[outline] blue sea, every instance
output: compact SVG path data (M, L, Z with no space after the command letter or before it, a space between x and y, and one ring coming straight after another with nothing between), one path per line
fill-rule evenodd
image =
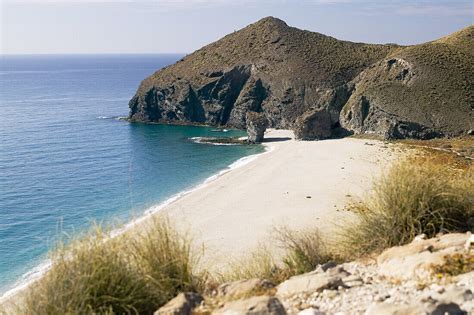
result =
M37 55L33 56L2 56L0 60L0 295L25 282L34 275L61 234L73 235L89 229L94 222L109 224L120 222L125 223L183 191L190 189L244 157L262 152L260 146L225 146L196 143L190 138L216 136L243 136L245 132L232 130L227 131L203 127L158 125L130 123L119 118L128 115L128 101L134 94L141 80L155 71L178 60L182 55Z

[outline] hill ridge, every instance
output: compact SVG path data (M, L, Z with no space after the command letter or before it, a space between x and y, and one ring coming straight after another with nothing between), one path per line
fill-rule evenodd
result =
M474 101L472 85L474 66L468 57L472 54L474 25L437 40L419 45L403 46L392 44L368 44L343 41L319 33L297 29L274 17L266 17L201 48L172 65L159 70L142 82L136 94L129 103L131 121L218 125L245 129L247 111L263 112L272 127L294 129L304 139L331 137L344 131L356 133L374 133L385 138L429 138L446 135L460 135L473 128L471 108Z

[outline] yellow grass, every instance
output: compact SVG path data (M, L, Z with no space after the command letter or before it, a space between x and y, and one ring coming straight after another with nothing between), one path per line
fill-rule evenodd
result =
M17 307L17 314L151 314L181 291L201 291L204 279L195 272L196 259L191 252L189 239L177 234L167 220L154 219L138 234L130 233L110 239L105 232L98 228L88 236L64 246L60 246L52 255L52 266L49 272L28 291L23 301Z
M440 162L440 158L437 154L435 157L413 158L395 164L387 173L374 183L372 192L361 202L354 202L350 208L356 213L358 220L357 224L351 223L344 228L342 233L343 239L342 245L350 257L358 257L390 247L407 243L413 240L416 235L424 233L430 238L441 232L465 232L474 230L474 173L470 167L456 167L449 163Z

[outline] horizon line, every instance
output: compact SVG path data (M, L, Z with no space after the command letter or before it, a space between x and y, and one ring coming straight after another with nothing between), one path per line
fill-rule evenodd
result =
M58 53L54 52L24 53L1 53L0 51L0 56L31 56L44 55L42 56L51 55L106 55L185 55L190 54L189 52L183 53L185 52L174 52L170 53L166 52L128 52L124 53L118 52L103 52L105 53L99 52L86 53L78 52L79 53L73 52L62 52Z

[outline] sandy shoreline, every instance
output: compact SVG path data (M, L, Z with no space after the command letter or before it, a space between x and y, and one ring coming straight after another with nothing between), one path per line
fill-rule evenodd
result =
M292 131L282 130L269 130L266 134L267 142L264 143L268 152L251 157L240 166L223 172L188 192L171 199L163 205L156 207L153 212L137 219L114 233L115 234L138 228L157 212L167 215L178 228L192 235L195 244L205 246L203 262L217 271L222 270L228 264L229 259L241 257L263 242L271 243L271 232L274 227L283 225L295 229L317 226L323 233L330 233L341 218L346 218L351 214L342 210L349 200L363 195L370 187L371 180L398 156L380 141L348 138L322 141L294 141ZM21 290L14 294L0 297L0 305L11 302Z
M334 224L351 215L343 209L349 200L362 196L370 188L371 180L398 156L381 141L348 138L322 141L294 141L292 131L280 130L272 130L266 133L267 142L263 143L269 152L263 154L253 161L221 176L202 187L168 205L161 212L165 214L184 231L190 232L197 244L204 244L204 264L218 271L225 267L231 259L241 257L263 242L272 245L272 231L275 226L286 226L293 229L317 226L323 234L332 232Z

